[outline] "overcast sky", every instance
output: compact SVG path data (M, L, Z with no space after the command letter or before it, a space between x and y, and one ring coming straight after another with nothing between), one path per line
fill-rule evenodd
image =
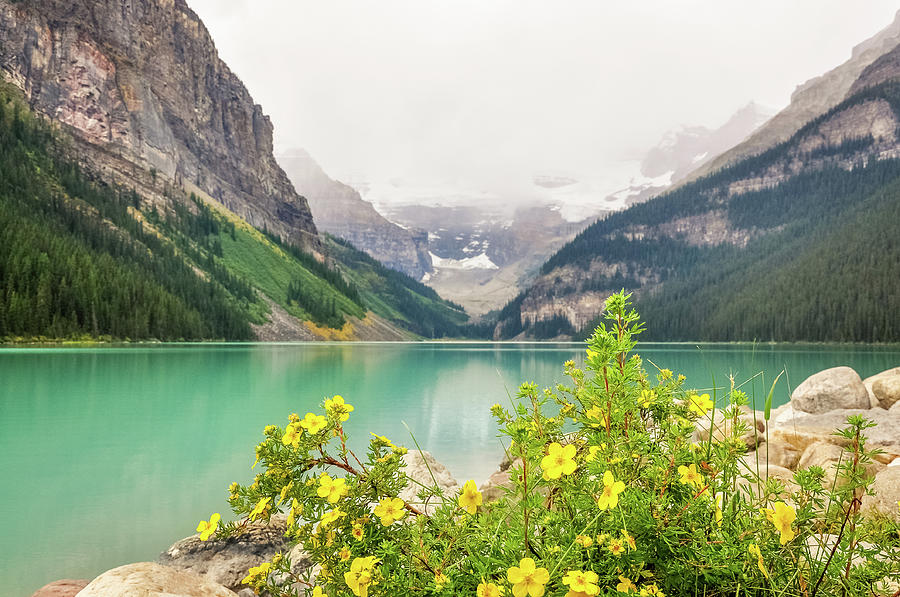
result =
M884 0L639 0L631 2L603 0L187 0L211 32L221 55L275 122L276 148L305 147L332 176L384 180L396 178L417 182L487 188L540 173L566 173L585 177L616 171L622 160L639 155L656 144L665 131L680 124L719 125L750 99L777 109L786 105L795 86L849 59L852 47L888 25L894 19L897 3Z

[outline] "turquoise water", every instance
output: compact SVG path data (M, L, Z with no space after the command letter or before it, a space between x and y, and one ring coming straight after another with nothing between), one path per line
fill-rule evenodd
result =
M412 447L407 425L423 448L431 451L461 480L483 480L495 469L503 451L487 409L495 402L505 402L523 380L548 385L563 381L562 362L583 357L583 346L576 344L302 344L166 345L89 348L0 348L0 470L4 471L0 500L0 577L9 596L26 596L45 583L60 578L90 578L107 569L129 562L151 560L177 539L193 533L197 521L215 511L227 513L226 488L231 481L249 482L254 448L266 423L284 424L289 413L313 411L324 397L339 393L357 408L346 427L359 446L370 430ZM756 346L647 344L637 350L646 360L685 374L690 385L700 388L724 384L731 373L761 400L775 375L786 366L791 388L816 371L836 365L851 365L864 377L900 364L900 347ZM779 383L776 404L788 400L788 381Z

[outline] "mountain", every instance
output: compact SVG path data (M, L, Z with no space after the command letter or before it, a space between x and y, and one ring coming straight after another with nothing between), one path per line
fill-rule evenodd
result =
M877 45L881 54L843 85L847 95L823 113L800 126L785 140L756 155L746 157L641 204L598 221L548 259L535 283L504 308L495 331L498 337L573 335L592 326L610 292L625 288L635 293L636 303L659 340L819 340L879 342L900 341L900 246L895 241L900 231L900 51ZM771 120L802 111L793 105ZM804 106L809 98L801 93L796 100ZM868 44L862 53L874 51Z
M0 0L0 66L3 76L23 90L32 109L68 126L79 146L82 160L111 180L139 188L141 195L156 197L161 179L209 196L256 227L270 230L315 253L322 249L306 201L296 193L272 155L272 124L241 82L220 59L208 31L183 0L84 0Z
M558 207L553 205L527 204L517 207L514 202L504 205L483 201L477 206L465 201L455 205L431 204L388 204L379 206L391 219L411 229L427 230L427 245L433 269L422 281L448 299L463 306L471 314L480 315L496 309L515 296L533 277L546 257L573 237L585 224L567 222L562 216Z
M69 338L231 340L401 339L459 333L467 315L402 274L362 262L350 247L338 246L319 236L305 199L298 195L272 154L272 124L219 57L207 31L183 0L77 1L0 0L0 70L7 81L0 89L0 339Z
M419 281L433 270L427 244L427 232L419 229L402 227L386 219L353 188L329 177L304 149L293 149L280 154L277 159L286 172L297 191L307 199L315 221L320 229L351 243L388 267L405 273Z
M894 21L887 27L871 38L854 47L850 58L844 63L833 69L798 86L792 95L789 106L780 112L746 140L693 172L691 178L697 178L711 173L727 165L760 153L788 140L806 123L823 114L845 99L866 69L882 56L896 47L900 40L900 10Z
M658 145L650 150L644 157L641 163L641 174L651 178L667 177L674 183L682 180L693 171L744 140L774 115L775 111L751 102L730 117L723 125L714 130L703 126L686 126L667 132Z

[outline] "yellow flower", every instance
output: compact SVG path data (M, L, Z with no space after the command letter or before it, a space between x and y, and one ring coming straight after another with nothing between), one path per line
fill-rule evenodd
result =
M641 589L639 595L642 597L665 597L665 594L660 590L658 588L656 584L650 584Z
M625 551L625 547L623 541L616 538L611 538L609 544L608 548L612 554L618 557Z
M313 592L311 597L328 597L326 593L324 591L320 586L316 586L315 588L314 586Z
M698 396L697 394L691 394L689 397L689 410L701 416L705 415L713 406L713 402L710 398L709 394L703 394Z
M324 513L320 520L320 528L324 528L330 525L342 517L346 516L346 513L338 509L337 509Z
M435 573L434 577L436 589L440 591L443 587L448 582L448 578L440 571Z
M310 434L314 435L320 432L327 424L326 417L309 412L305 416L299 423L299 425L308 430Z
M296 448L299 446L300 437L304 431L303 430L298 423L292 423L288 425L282 438L282 443L285 445L290 445Z
M319 480L319 486L317 490L317 495L326 499L332 504L337 502L348 493L349 489L346 485L346 479L342 478L333 479L326 473L322 473Z
M552 442L549 446L547 455L542 458L541 465L544 472L544 477L550 479L558 479L562 475L568 475L573 473L577 467L574 458L577 450L575 444L569 444L564 447L556 442Z
M339 550L339 556L341 560L342 561L346 561L350 559L351 553L351 552L349 548L350 547L344 546Z
M656 398L656 394L655 390L642 390L641 393L640 404L643 409L649 408Z
M596 540L598 544L598 545L602 545L609 537L610 536L606 533L601 533L596 536Z
M295 497L292 500L292 505L287 518L287 526L292 526L295 519L298 514L302 513L302 506Z
M672 375L672 371L668 368L660 370L659 375L660 379L665 380L669 379Z
M264 516L268 508L271 497L267 497L261 499L254 507L248 516L249 520L253 520L262 516Z
M687 485L694 485L699 488L704 486L704 480L697 470L695 464L691 464L690 466L680 465L678 468L679 475L681 475L680 482Z
M325 410L339 421L343 422L349 420L349 413L355 409L351 404L345 403L344 399L341 395L336 395L332 399L325 400Z
M618 496L625 488L625 484L621 481L616 481L611 471L606 470L603 477L604 489L597 503L598 507L602 510L616 508L619 499Z
M588 446L588 453L583 457L585 462L592 462L595 460L597 452L600 450L600 446Z
M361 525L357 524L354 524L352 529L351 534L357 541L362 541L364 537L364 531Z
M233 498L237 493L239 489L239 485L237 482L233 482L229 487L229 492Z
M208 522L203 520L199 522L196 531L200 533L200 537L201 541L206 541L217 529L221 517L219 513L214 513Z
M593 544L593 540L590 536L582 535L578 535L575 540L575 543L582 545L585 548L589 548Z
M344 581L356 597L367 597L369 584L373 584L373 574L376 561L375 556L362 557L355 558L349 571L344 573Z
M625 544L632 550L636 549L636 541L626 530L622 530L622 539Z
M780 533L780 544L783 545L790 541L795 537L795 533L791 526L796 517L796 513L794 509L783 502L778 502L774 504L774 510L768 509L762 509L768 519Z
M503 588L493 583L485 583L483 579L476 589L476 597L501 597L504 592Z
M537 568L533 558L522 558L517 566L510 567L507 572L507 579L513 585L512 590L514 597L524 597L527 593L531 597L543 597L545 590L545 586L549 581L549 572L545 567Z
M478 506L482 505L483 498L482 493L478 491L476 484L474 480L469 480L464 485L461 494L458 499L458 504L470 514L475 514Z
M380 517L382 525L386 527L390 525L404 517L405 513L403 500L396 498L386 498L381 500L374 510L374 514Z
M637 592L637 588L631 580L621 575L618 577L620 582L616 586L617 593L618 592L629 594L633 592Z
M291 423L295 423L299 422L300 418L299 417L296 413L291 413L293 414L289 415L289 420Z
M599 578L597 574L592 571L577 571L573 570L568 572L561 581L569 587L569 593L581 594L590 596L599 594L599 586L596 584Z
M280 493L280 502L285 503L287 499L287 495L293 487L293 480L286 485L282 489Z
M600 420L603 415L603 411L596 405L585 411L585 416L590 419L595 420Z
M752 543L748 546L748 550L750 554L756 556L757 560L757 565L762 574L768 579L769 575L765 567L765 565L760 549L756 543Z
M269 573L272 564L267 562L261 564L258 566L250 568L247 575L241 581L242 584L255 584L264 582Z

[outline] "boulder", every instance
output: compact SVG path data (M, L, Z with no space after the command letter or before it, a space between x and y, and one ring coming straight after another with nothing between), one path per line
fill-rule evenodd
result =
M236 592L246 587L240 583L250 568L271 560L276 552L286 552L290 546L284 535L286 531L286 518L282 515L274 515L268 523L262 522L250 523L243 534L225 539L212 538L202 542L197 534L178 541L160 555L157 562L163 565L196 574L207 580L224 586ZM292 563L295 573L300 573L309 566L309 561L292 553Z
M900 499L900 466L888 466L876 474L874 483L871 487L875 495L865 495L862 500L862 513L876 513L890 518L900 523L900 508L897 503Z
M892 415L900 416L900 401L896 403L890 408L889 413Z
M769 463L767 467L762 461L757 468L756 457L748 454L742 458L743 466L739 466L739 472L745 476L738 479L738 488L742 491L756 495L759 491L760 481L765 481L770 478L779 480L785 485L785 490L781 497L787 497L799 489L793 478L792 470Z
M804 380L794 391L791 396L791 404L794 410L815 414L825 413L837 409L866 409L870 408L869 394L859 375L850 367L835 367L817 373Z
M891 462L895 457L900 456L900 411L891 413L880 409L840 409L818 415L800 414L769 429L769 441L786 444L801 452L814 443L822 441L839 445L846 445L848 441L833 434L835 430L847 427L847 416L860 414L876 422L878 426L865 430L868 448L878 448L884 451L875 459L884 464Z
M424 487L433 488L436 484L443 491L445 499L453 499L461 486L446 467L434 458L432 454L426 451L411 450L403 456L406 466L402 469L409 481L399 495L403 501L418 507L422 506L429 514L442 504L439 497L430 497L424 505L417 495Z
M873 387L875 382L881 379L889 377L900 376L900 367L896 367L881 372L875 375L869 377L862 381L870 396L870 400L878 402L878 398L875 396ZM890 404L886 406L878 404L886 409L890 408Z
M798 464L801 456L802 452L787 444L770 441L759 446L755 452L749 452L744 456L744 460L755 468L758 459L759 464L763 467L767 464L777 466L791 470L796 470Z
M483 502L488 503L496 501L502 498L508 491L514 487L514 483L511 476L515 470L521 470L522 462L521 458L509 463L505 458L500 466L499 470L495 472L483 483L479 489L483 495Z
M221 585L196 574L151 562L141 562L122 566L103 573L92 581L79 593L77 597L236 597L236 593Z
M90 580L83 579L79 580L65 579L52 582L37 590L31 597L73 597L89 584Z
M874 382L872 386L873 392L879 403L883 408L888 409L900 401L900 374L880 378Z
M830 488L835 478L838 464L847 461L850 456L841 446L825 441L819 441L808 446L804 452L798 464L798 469L807 469L814 466L818 466L824 469L826 474L823 484L826 488ZM877 462L871 462L866 468L868 474L873 477L881 470L885 468L884 464Z
M725 418L723 409L713 409L697 420L692 442L704 442L709 440L711 429L713 441L720 442L732 435L733 418ZM747 407L740 407L741 414L738 419L744 423L746 430L740 437L749 450L755 449L759 444L764 442L766 427L762 412L755 412Z
M818 534L807 537L806 542L811 560L824 563L828 559L838 540L838 535L826 533L822 534ZM851 566L856 567L866 564L867 558L858 551L855 551L851 559ZM849 547L849 541L845 538L842 545L835 552L836 557L842 555ZM878 547L871 543L865 542L859 542L858 547L868 550L874 550ZM846 556L843 557L844 561L846 561Z

